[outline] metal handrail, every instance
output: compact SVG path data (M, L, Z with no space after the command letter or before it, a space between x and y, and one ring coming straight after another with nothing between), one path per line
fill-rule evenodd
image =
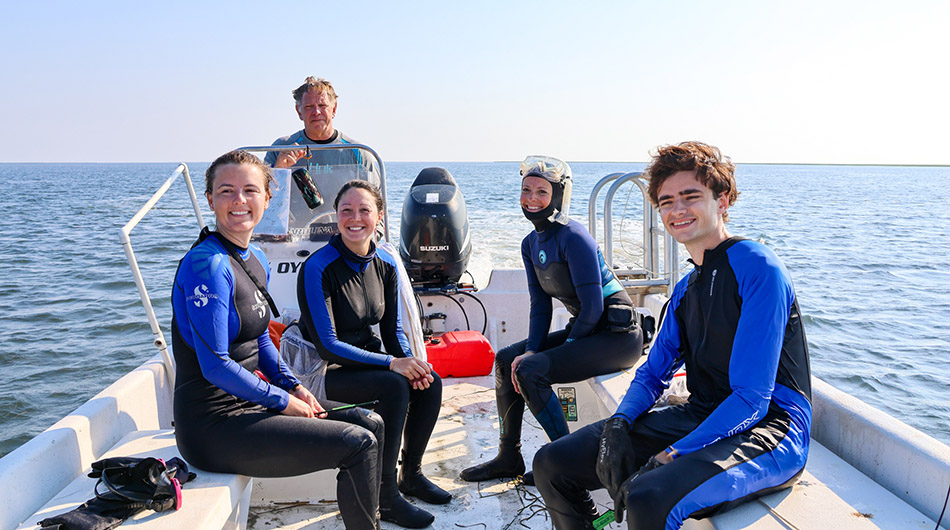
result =
M647 197L645 184L641 178L643 174L639 172L625 173L616 179L607 191L604 208L604 223L605 239L604 248L605 258L608 266L613 267L612 204L614 196L619 188L628 182L633 181L640 189L644 198L644 221L643 225L644 267L652 273L656 274L658 267L656 254L651 235L655 220Z
M629 173L612 173L602 178L593 188L589 201L589 230L596 239L596 215L597 197L603 187L612 182L605 197L604 210L604 258L608 266L613 270L613 241L612 210L614 196L621 186L632 181L638 186L643 197L643 209L644 213L643 232L644 268L654 279L634 281L638 285L657 285L666 284L670 294L679 278L678 255L678 245L671 235L660 229L660 224L655 210L649 200L647 189L647 177L641 172L631 172ZM665 271L660 271L659 238L660 234L665 234L663 263ZM665 278L660 284L656 281L660 278Z
M597 197L601 189L609 182L623 175L625 173L619 172L607 175L597 182L592 190L590 195L588 208L589 220L588 229L595 241L596 241L596 217Z
M367 145L355 143L349 143L347 144L297 144L282 146L273 145L267 146L246 146L237 148L237 150L248 151L272 151L276 152L295 151L306 148L312 151L325 150L361 149L366 151L373 155L377 163L380 173L380 191L385 206L388 210L388 200L387 196L385 168L381 158L376 151ZM389 231L389 221L383 223L384 227L384 236L387 242L390 240ZM384 212L384 219L388 219L388 212Z
M120 230L120 240L124 249L137 288L154 338L153 345L160 351L166 370L166 374L171 388L175 387L175 363L168 351L167 344L156 317L141 273L131 245L130 233L141 220L154 206L179 176L184 176L189 194L200 228L206 227L203 218L186 163L181 163L172 174L137 213Z

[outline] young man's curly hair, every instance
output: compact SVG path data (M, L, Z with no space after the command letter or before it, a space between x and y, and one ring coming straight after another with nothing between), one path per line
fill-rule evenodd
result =
M723 156L718 148L701 142L689 141L677 144L659 147L645 171L649 177L648 195L653 205L657 207L659 190L668 178L681 171L696 171L698 181L712 190L714 196L719 197L722 193L726 194L729 206L734 204L739 195L735 179L735 165L728 156ZM728 211L723 214L723 221L728 221Z

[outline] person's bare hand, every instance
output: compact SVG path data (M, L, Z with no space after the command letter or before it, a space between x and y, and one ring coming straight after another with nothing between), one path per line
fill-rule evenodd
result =
M535 353L531 351L526 351L525 353L514 358L511 364L511 378L513 386L516 392L520 394L521 392L516 376L516 369L524 359Z
M414 389L423 389L428 388L430 383L435 380L431 375L431 366L427 363L414 357L405 357L403 358L394 358L390 364L390 370L400 374L408 379L411 383Z
M306 417L310 418L314 417L314 411L312 406L303 400L293 395L289 395L289 401L287 406L281 412L281 414L291 416Z
M305 150L297 150L293 151L280 152L274 165L275 168L288 168L295 165L301 157L305 156L306 152Z
M673 461L673 457L668 453L664 450L653 456L659 464L664 465L669 463Z
M318 402L309 390L302 385L300 385L290 394L306 403L312 408L315 417L320 418L324 418L328 415L323 407Z
M416 379L410 381L412 388L416 390L424 390L428 388L433 381L434 383L434 378L431 373L420 378Z

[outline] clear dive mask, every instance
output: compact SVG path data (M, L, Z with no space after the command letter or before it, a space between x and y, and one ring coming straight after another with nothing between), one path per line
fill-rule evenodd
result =
M541 155L530 155L521 163L520 170L520 175L523 177L533 176L543 178L554 184L560 184L566 179L571 179L571 171L569 165L563 161L553 157Z

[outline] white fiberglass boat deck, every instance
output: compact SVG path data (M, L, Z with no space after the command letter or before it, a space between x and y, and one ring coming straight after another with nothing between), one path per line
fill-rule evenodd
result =
M792 489L772 495L711 519L687 522L686 529L929 529L937 526L950 480L950 447L815 379L812 447L805 474ZM92 496L92 481L84 476L92 462L105 456L172 456L176 453L172 420L173 363L134 262L129 232L174 180L183 174L202 223L187 169L183 164L122 232L124 241L160 354L128 374L43 433L0 460L0 528L34 528L38 519L68 510ZM456 497L448 506L422 506L436 514L435 528L551 528L536 489L502 481L470 484L458 480L458 471L495 453L498 433L492 376L463 379L446 379L442 412L424 460L426 474ZM189 528L319 529L343 527L334 500L334 470L294 478L265 480L199 471L199 479L184 488L184 507L180 512L156 514L147 511L126 524L155 528ZM486 309L485 333L496 350L526 336L528 297L522 270L494 270L488 285L475 294ZM660 263L677 263L675 244L661 240L656 219L644 219L645 271L623 271L626 286L642 309L657 314L665 289L675 281L675 266L662 273ZM612 413L630 382L631 373L618 373L575 384L579 416L571 430ZM288 263L272 277L271 291L280 306L293 309L293 275L303 258L299 243L270 241L272 268ZM421 294L425 311L446 313L445 329L465 328L453 307L465 300L450 293ZM641 176L616 174L606 177L595 187L590 204L596 204L596 194L609 184L608 200L625 180L642 185ZM528 460L546 439L528 414L524 445ZM603 511L610 507L605 491L594 492ZM604 228L610 242L611 218L607 207ZM554 326L564 325L556 316ZM385 522L382 528L397 528Z
M525 486L518 481L497 480L474 484L458 480L458 473L473 462L490 458L496 453L498 425L494 401L493 377L476 377L445 380L443 408L424 460L424 471L433 481L453 494L453 502L444 506L434 506L412 500L436 516L433 528L517 529L551 529L552 525L536 488ZM807 470L792 490L770 496L709 520L689 520L684 528L693 530L716 529L730 530L747 529L855 530L864 529L934 529L936 523L849 465L823 446L814 441ZM338 508L331 502L310 503L273 503L252 507L248 527L254 529L330 529L343 527ZM523 449L528 460L546 441L543 431L530 415L526 415ZM593 494L601 514L613 506L604 489ZM399 529L396 525L383 522L382 529ZM627 528L623 523L608 525L609 529Z

